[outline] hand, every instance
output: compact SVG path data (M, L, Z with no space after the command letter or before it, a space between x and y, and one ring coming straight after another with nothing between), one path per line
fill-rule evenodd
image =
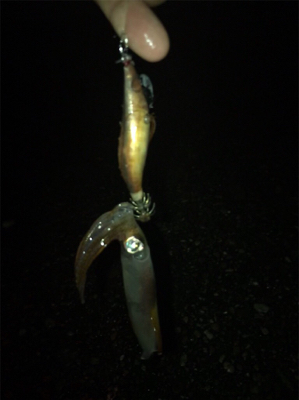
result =
M167 55L169 48L169 39L166 31L162 24L149 7L161 4L166 0L95 0L106 16L119 36L125 33L128 39L129 47L138 55L148 61L153 62L159 61Z

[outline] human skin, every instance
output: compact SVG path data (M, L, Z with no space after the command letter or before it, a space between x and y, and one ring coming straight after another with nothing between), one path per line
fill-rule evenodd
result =
M150 7L158 5L164 2L164 0L94 0L100 7L105 15L112 25L119 37L124 33L128 39L129 47L137 54L144 59L151 62L156 62L162 60L167 54L169 50L169 40L167 32L160 21L152 11Z

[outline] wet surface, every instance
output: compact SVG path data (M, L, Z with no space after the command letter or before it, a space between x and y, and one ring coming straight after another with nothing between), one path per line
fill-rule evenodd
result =
M141 226L147 236L156 270L164 353L147 361L140 361L141 351L130 325L126 308L121 274L119 245L115 242L104 251L88 272L85 305L81 305L74 280L74 257L81 238L97 217L128 197L116 163L122 96L122 69L114 63L117 58L117 42L109 25L92 2L3 3L2 78L3 161L2 188L2 395L4 399L78 399L82 400L141 399L169 400L184 399L297 399L297 233L297 3L170 3L156 10L170 34L172 47L169 56L158 64L149 64L135 57L137 71L149 75L154 85L157 128L149 152L144 185L156 202L157 213L151 222Z

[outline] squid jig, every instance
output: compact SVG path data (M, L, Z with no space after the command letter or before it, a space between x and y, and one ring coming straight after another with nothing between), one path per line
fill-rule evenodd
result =
M143 222L148 221L153 214L155 209L155 204L151 205L151 198L149 194L144 193L142 185L143 172L147 155L147 151L149 143L155 131L156 125L154 115L149 111L153 106L153 87L149 78L145 75L138 76L131 56L128 52L128 41L126 37L122 37L119 48L121 56L119 62L123 62L124 72L124 95L123 114L122 118L118 149L118 155L119 167L130 194L136 218Z

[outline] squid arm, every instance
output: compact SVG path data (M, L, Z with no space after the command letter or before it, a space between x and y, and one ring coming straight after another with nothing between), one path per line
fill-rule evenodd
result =
M80 243L76 256L75 267L76 284L80 294L81 302L84 303L84 293L87 271L94 260L104 249L110 242L117 239L121 245L121 260L124 286L128 310L133 329L142 348L143 352L141 358L146 360L154 352L162 352L162 345L158 313L154 271L150 253L150 250L143 232L134 219L133 206L129 203L121 203L111 211L104 214L95 221Z

